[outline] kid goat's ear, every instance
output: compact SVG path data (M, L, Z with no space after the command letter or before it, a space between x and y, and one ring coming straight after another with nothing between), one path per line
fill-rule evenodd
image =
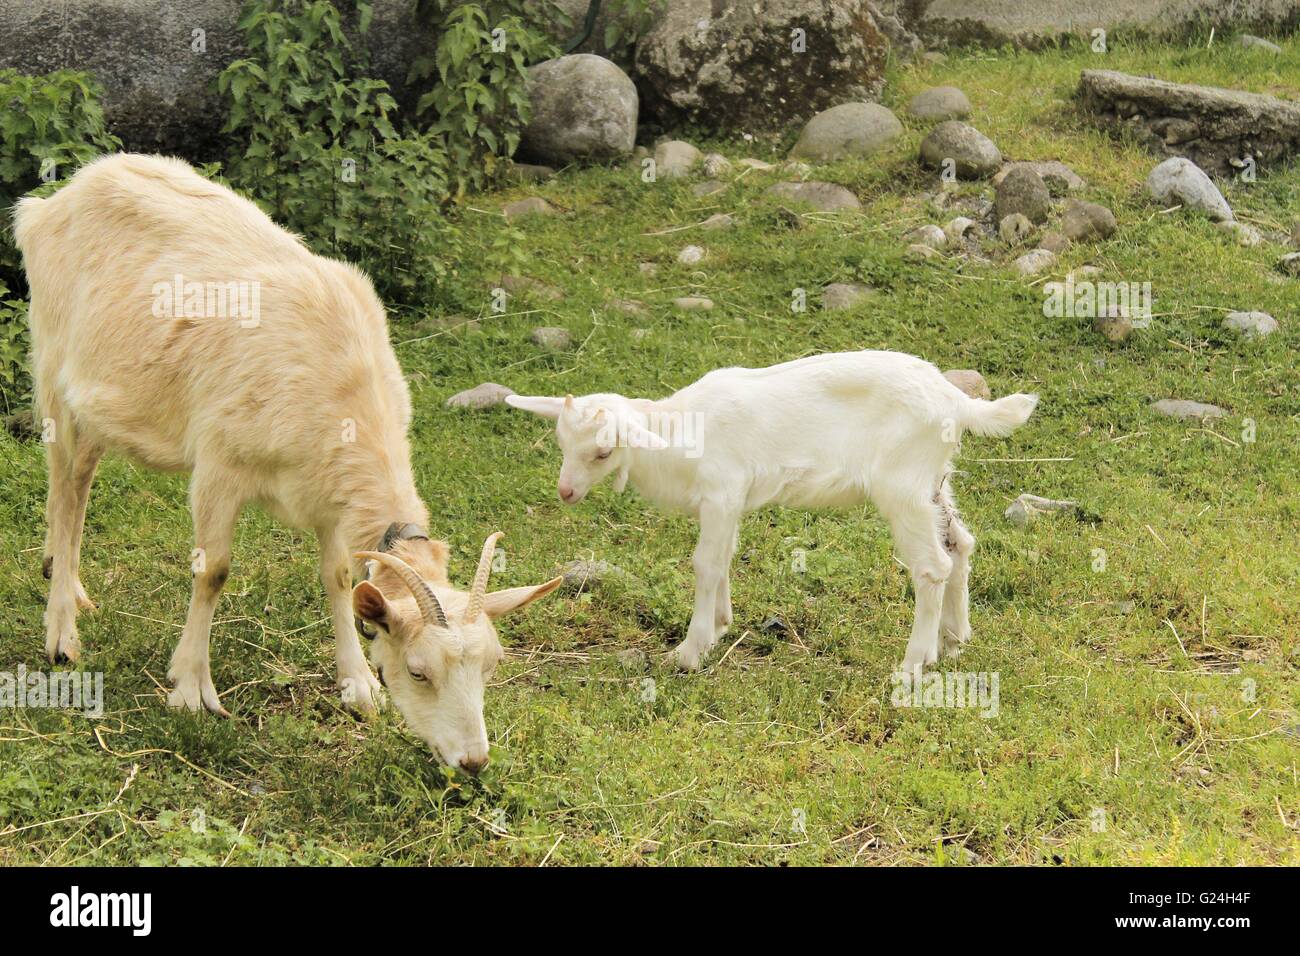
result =
M644 448L656 450L664 449L669 447L669 442L658 434L646 428L634 420L629 419L626 423L626 430L627 442L630 447Z
M508 395L505 400L510 406L534 413L540 416L550 419L557 419L566 403L566 399L551 397Z

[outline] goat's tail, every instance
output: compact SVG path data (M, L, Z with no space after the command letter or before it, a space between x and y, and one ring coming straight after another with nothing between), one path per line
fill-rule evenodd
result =
M963 427L977 435L995 437L1006 436L1027 421L1038 403L1038 394L1016 393L994 401L967 398L964 408Z
M45 199L29 196L19 200L13 208L12 212L15 243L19 249L25 251L25 243L39 218L41 209L45 204Z

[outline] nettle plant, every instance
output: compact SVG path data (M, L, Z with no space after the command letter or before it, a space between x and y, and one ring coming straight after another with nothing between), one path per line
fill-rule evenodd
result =
M414 59L406 82L428 90L417 100L417 113L430 119L430 132L443 138L450 158L457 194L487 184L517 147L530 115L526 86L528 65L558 55L558 49L535 25L553 15L554 3L511 0L481 4L456 3L451 0L417 0L417 16L432 27L439 39L434 54Z
M231 63L218 78L218 89L229 98L229 113L225 128L241 142L225 165L228 180L262 206L279 223L302 236L314 251L351 260L368 271L384 297L407 303L431 297L453 258L457 232L445 206L448 198L447 152L440 137L429 133L399 133L395 123L398 106L386 82L364 76L368 66L364 48L352 42L339 9L330 0L248 0L239 21L250 56ZM346 26L362 38L368 31L373 11L368 3L358 3Z
M0 207L7 214L0 235L0 399L6 412L30 399L30 381L27 370L26 284L7 213L17 200L29 192L48 193L57 188L58 181L98 154L120 148L120 142L107 131L99 101L100 89L88 74L64 69L44 76L26 76L10 69L0 70Z

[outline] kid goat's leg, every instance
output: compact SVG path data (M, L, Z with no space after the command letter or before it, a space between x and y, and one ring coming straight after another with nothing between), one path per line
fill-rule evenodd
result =
M693 562L696 578L695 607L686 638L674 651L679 666L691 670L697 670L717 638L717 604L721 587L726 579L729 552L734 546L740 516L738 512L716 503L707 502L699 509L700 535L694 554Z
M738 543L738 527L730 542L725 557L723 574L717 588L714 611L715 627L715 642L723 636L733 622L733 612L731 602L729 579L731 566Z
M197 710L202 707L222 716L230 716L221 704L211 677L209 643L213 613L229 572L233 531L245 498L234 477L201 467L194 471L190 489L195 535L195 549L192 555L192 596L182 636L171 658L168 675L174 686L168 701L171 706Z
M946 583L952 571L953 562L940 541L938 530L938 513L928 494L921 497L898 497L882 503L881 509L890 525L899 555L911 572L915 594L915 617L901 670L919 676L926 665L937 661L939 649L939 625Z
M942 483L937 498L945 528L944 545L953 562L953 569L945 588L940 623L941 652L946 656L956 656L971 636L968 589L971 556L975 547L975 539L961 521L952 497Z
M52 662L62 659L77 661L81 648L75 621L78 608L94 608L79 580L79 554L85 510L91 484L102 450L79 438L71 419L61 414L57 403L49 403L43 409L46 422L43 432L46 441L49 482L47 501L47 531L42 572L51 582L46 614L46 654Z
M355 629L351 592L351 559L346 545L336 529L318 530L321 553L321 578L327 592L336 642L337 678L344 704L362 713L372 713L383 700L382 686L371 672Z

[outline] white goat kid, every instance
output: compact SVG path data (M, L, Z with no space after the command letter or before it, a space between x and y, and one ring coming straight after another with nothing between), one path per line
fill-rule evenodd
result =
M557 490L564 503L575 504L612 472L619 491L628 482L655 505L696 516L701 530L694 557L697 593L687 636L674 652L680 665L694 670L732 622L729 576L741 516L771 503L805 508L850 507L871 499L890 526L897 552L912 574L916 598L915 617L902 668L915 674L938 659L942 639L944 653L956 653L969 637L967 582L975 540L961 522L946 481L963 432L1004 436L1029 419L1038 396L1018 393L992 402L969 398L932 365L908 354L878 351L818 355L762 369L719 369L663 400L630 399L616 394L594 394L579 398L508 396L507 403L557 421L556 436L563 455Z
M413 578L389 579L387 600L374 584L350 590L356 552L392 544L392 554L447 602L487 608L488 618L548 593L558 580L529 590L455 597L446 580L446 545L428 538L428 511L415 490L407 434L411 413L410 395L390 343L384 308L363 273L348 264L318 257L248 201L203 178L179 160L119 153L84 166L56 195L20 201L14 227L31 287L32 364L38 412L47 433L49 479L44 573L52 580L46 614L46 654L76 661L81 651L76 625L77 609L93 607L79 579L79 555L86 504L97 464L106 450L117 449L156 469L189 472L195 535L192 595L185 626L169 667L171 705L225 714L210 674L209 636L213 613L229 569L233 531L244 504L257 501L289 525L315 530L336 641L338 680L347 704L371 711L383 696L358 641L353 615L390 625L373 648L403 715L444 761L472 769L487 760L481 696L485 670L501 655L491 623L478 612L412 626L409 606L394 602L403 589L422 594Z

